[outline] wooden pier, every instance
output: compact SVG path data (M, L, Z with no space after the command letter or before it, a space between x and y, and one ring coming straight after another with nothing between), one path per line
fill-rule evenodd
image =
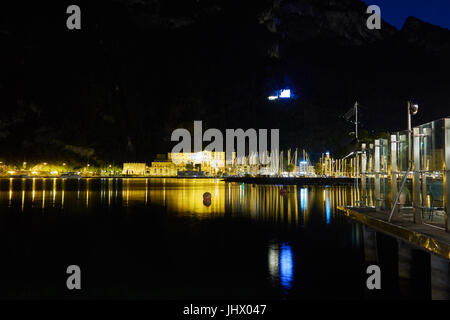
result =
M413 278L422 277L430 279L430 298L438 300L446 300L450 299L450 234L443 229L433 224L417 224L413 222L412 213L407 211L401 214L397 214L390 222L388 221L389 211L376 211L372 208L350 207L338 206L338 211L363 225L363 236L366 261L376 264L379 262L379 257L382 253L378 247L381 238L386 235L396 239L395 244L396 248L392 248L397 254L398 273L400 278ZM416 257L422 255L422 260ZM417 269L423 270L418 274ZM425 266L423 260L427 261ZM424 254L427 258L423 259ZM386 244L384 246L386 250Z

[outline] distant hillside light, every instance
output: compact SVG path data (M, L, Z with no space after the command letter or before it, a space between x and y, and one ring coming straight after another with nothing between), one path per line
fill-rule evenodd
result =
M283 89L275 92L275 95L268 96L268 100L273 101L279 99L291 99L292 97L291 93L291 89Z
M291 90L289 89L284 89L280 91L279 97L282 98L291 98Z

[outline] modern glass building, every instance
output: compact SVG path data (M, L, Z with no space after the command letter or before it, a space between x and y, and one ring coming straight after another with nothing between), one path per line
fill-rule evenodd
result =
M362 144L361 150L356 153L352 162L361 179L357 204L364 207L372 207L377 211L396 216L400 215L404 218L410 218L416 223L426 223L450 232L450 222L448 218L450 210L450 118L444 118L412 128L411 149L411 161L409 161L409 150L408 131L403 131L392 134L390 140L384 139L378 139L369 144Z

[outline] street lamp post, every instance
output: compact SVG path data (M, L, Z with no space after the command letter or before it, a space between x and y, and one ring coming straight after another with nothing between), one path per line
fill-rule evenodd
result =
M412 164L413 160L412 149L412 130L411 121L412 115L416 115L418 112L418 105L414 104L410 101L408 101L408 108L407 112L408 128L408 163Z

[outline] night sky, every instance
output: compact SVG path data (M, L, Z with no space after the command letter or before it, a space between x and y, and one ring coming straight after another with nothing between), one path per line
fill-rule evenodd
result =
M381 14L383 19L397 28L401 29L407 17L412 16L416 17L426 22L445 28L450 29L450 1L446 0L367 0L363 0L369 5L378 5L381 9Z

